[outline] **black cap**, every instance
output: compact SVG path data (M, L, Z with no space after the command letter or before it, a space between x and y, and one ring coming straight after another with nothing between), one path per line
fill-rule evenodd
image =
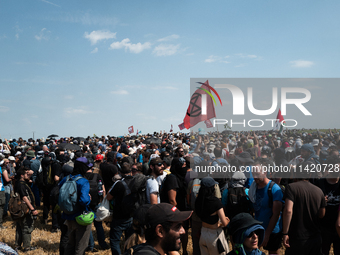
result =
M194 211L182 211L184 212L179 211L176 207L168 203L159 203L161 204L156 204L151 206L149 209L146 214L146 221L148 225L154 227L159 224L167 222L182 222L190 218L193 212Z

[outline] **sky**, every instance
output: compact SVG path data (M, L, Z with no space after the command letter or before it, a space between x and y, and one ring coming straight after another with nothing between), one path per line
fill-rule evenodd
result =
M179 131L178 125L182 123L190 100L190 78L201 78L202 82L210 78L339 78L340 50L340 32L339 1L274 1L230 0L218 1L107 1L22 0L10 1L0 0L0 7L0 115L1 121L0 138L34 137L39 138L54 134L65 136L112 135L117 136L127 134L130 125L144 134L162 130L169 131L172 124L175 132ZM312 94L315 101L337 102L334 92L340 90L335 86L324 89L328 92L321 99L320 88ZM319 123L316 117L313 122Z

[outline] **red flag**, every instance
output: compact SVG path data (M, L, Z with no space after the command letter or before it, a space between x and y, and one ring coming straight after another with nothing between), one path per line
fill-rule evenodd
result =
M173 132L173 125L171 123L171 128L169 132Z
M138 128L136 133L137 135L138 133Z
M207 128L212 128L213 126L210 120L207 120L203 122L205 123Z
M201 85L201 87L196 90L191 97L189 105L183 122L186 129L190 129L189 128L194 126L198 123L202 121L208 120L212 118L216 117L216 115L214 105L214 101L215 101L211 95L211 88L209 84L208 79L206 82ZM203 94L206 99L206 109L202 109L202 96ZM206 110L205 114L202 114L202 110L204 111ZM217 93L215 90L214 93ZM209 94L206 92L207 90ZM218 94L217 94L218 98L219 98Z
M184 123L182 123L178 125L180 130L183 130L185 128Z
M285 121L281 113L281 110L279 109L276 121L274 125L273 131L279 131L279 132L281 135L283 131L283 127L285 123Z
M131 127L128 127L128 130L129 134L133 133L134 131L133 126L129 126Z

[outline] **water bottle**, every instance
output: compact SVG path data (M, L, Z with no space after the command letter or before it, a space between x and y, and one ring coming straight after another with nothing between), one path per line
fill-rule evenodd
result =
M103 185L101 180L99 180L98 187L98 194L99 196L103 196L103 192L102 185Z

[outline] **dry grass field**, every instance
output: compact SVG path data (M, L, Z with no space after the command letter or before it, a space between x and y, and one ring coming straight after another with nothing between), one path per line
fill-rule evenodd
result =
M35 221L35 228L32 234L32 238L31 245L39 248L36 250L24 253L19 251L19 254L44 255L51 254L59 254L59 243L61 232L51 233L51 217L50 217L47 225L43 225L40 221L42 217L42 209L39 210L38 220ZM0 231L0 241L6 243L14 248L15 246L15 224L10 217L7 217L3 225L7 228ZM86 252L87 255L93 254L104 255L110 255L111 251L109 250L101 251L96 238L96 234L94 226L92 228L94 236L95 242L95 246L98 250L98 252ZM106 241L109 245L109 229L104 223L103 225L106 237ZM189 234L189 239L188 250L189 254L192 254L192 245L191 240ZM285 254L283 248L281 254ZM333 251L331 250L330 254L333 255ZM265 253L268 254L268 252Z

